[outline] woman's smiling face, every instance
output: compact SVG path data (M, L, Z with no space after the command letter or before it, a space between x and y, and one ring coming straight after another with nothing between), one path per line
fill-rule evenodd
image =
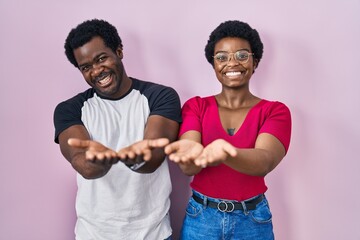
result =
M222 52L229 53L230 58L229 61L221 62L214 58L214 68L216 76L220 82L224 87L234 88L238 88L249 84L249 81L253 73L255 66L255 64L250 45L248 41L241 38L231 37L226 37L217 42L214 49L214 55ZM249 54L249 60L245 63L241 63L235 59L234 53L240 50L246 51L251 54Z

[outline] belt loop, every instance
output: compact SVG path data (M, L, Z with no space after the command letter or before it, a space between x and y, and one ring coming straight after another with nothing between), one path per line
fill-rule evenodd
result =
M207 201L208 201L207 197L203 195L203 208L206 209L207 207Z
M245 215L248 215L248 212L245 201L241 201L241 206L242 204L243 210Z

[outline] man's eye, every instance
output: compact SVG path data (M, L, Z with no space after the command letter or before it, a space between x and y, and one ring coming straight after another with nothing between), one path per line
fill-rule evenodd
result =
M101 62L105 61L107 58L108 57L103 56L99 58L98 61Z
M85 73L86 72L90 71L91 67L91 65L87 65L80 67L80 71Z
M91 68L88 66L83 66L79 69L83 72L85 72L89 70Z

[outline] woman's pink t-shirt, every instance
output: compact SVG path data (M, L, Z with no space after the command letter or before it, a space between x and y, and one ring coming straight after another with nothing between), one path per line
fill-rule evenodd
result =
M273 135L283 144L286 151L288 150L291 136L291 117L289 109L283 103L263 100L251 108L239 130L232 137L223 129L220 118L217 103L214 96L210 96L205 98L197 97L189 99L184 105L182 111L183 122L181 126L179 134L180 136L186 132L192 130L200 132L202 137L202 144L205 146L217 139L223 139L227 141L237 148L254 148L257 137L261 133L267 133ZM224 164L212 167L206 167L194 176L191 186L193 189L209 197L241 201L255 196L265 192L267 188L265 184L264 177L247 175L232 169Z

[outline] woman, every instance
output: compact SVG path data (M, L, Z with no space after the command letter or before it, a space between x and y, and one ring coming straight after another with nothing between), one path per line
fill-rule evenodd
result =
M222 87L221 93L213 96L192 98L185 103L182 110L183 121L179 134L180 140L169 145L165 148L165 152L169 155L169 159L179 164L182 171L186 174L194 177L191 183L193 194L188 204L181 234L181 239L274 239L272 223L272 217L265 194L267 188L263 178L278 165L285 155L289 146L291 131L291 118L289 109L282 103L275 101L269 101L255 96L250 92L249 85L250 80L262 57L263 45L257 31L253 29L246 23L238 21L226 21L218 26L211 34L205 48L205 54L208 61L213 67L216 76Z

